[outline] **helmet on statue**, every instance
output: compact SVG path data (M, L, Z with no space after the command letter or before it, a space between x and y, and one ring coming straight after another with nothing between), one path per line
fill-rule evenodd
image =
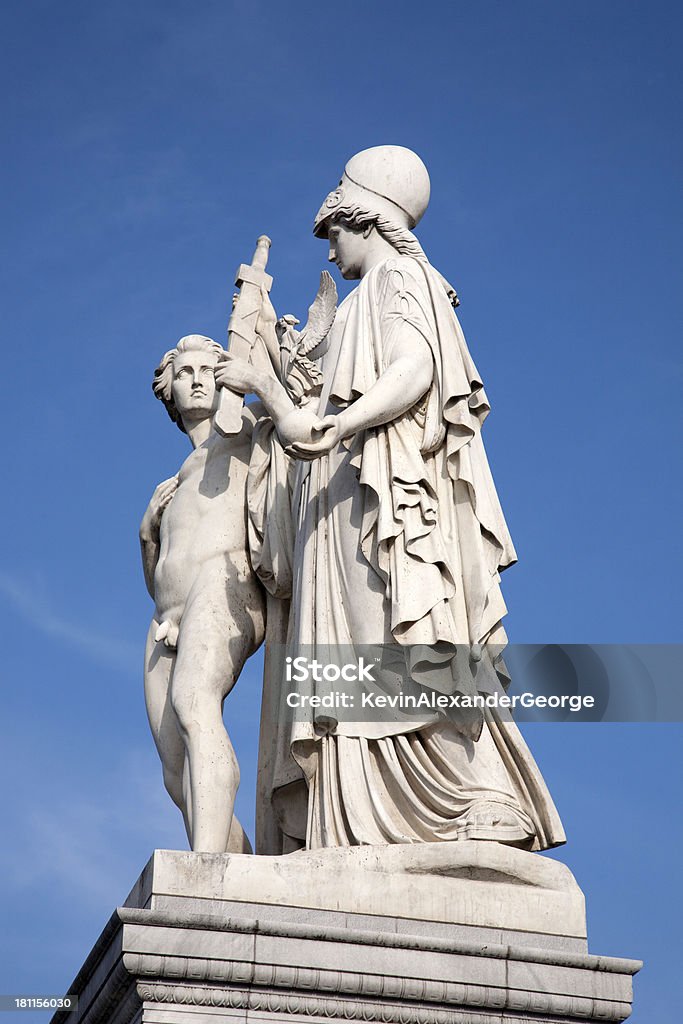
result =
M327 238L330 221L349 215L349 211L361 211L368 214L375 214L401 227L411 229L419 222L427 207L430 195L430 179L424 163L416 153L404 147L387 145L369 148L354 155L347 163L338 187L328 195L316 217L313 230L316 237Z

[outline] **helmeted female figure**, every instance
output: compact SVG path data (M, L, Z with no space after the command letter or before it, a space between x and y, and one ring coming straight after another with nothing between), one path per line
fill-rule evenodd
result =
M466 695L499 693L507 678L501 654L507 641L501 622L506 611L499 576L516 558L488 465L480 431L490 407L454 311L455 293L429 262L412 230L428 206L430 184L420 157L403 147L382 146L360 152L348 162L339 186L328 195L315 221L314 234L329 239L331 257L345 278L361 281L341 304L319 364L324 382L318 410L319 428L287 449L300 460L294 497L295 541L288 653L328 656L330 648L351 651L382 644L402 659L413 682L427 692ZM278 758L272 783L286 849L305 841L307 847L477 839L499 841L538 851L564 842L561 823L536 764L515 724L490 707L416 716L398 708L377 720L349 721L312 710L281 729ZM306 821L293 812L304 775L308 794ZM399 691L399 675L382 677L383 692Z

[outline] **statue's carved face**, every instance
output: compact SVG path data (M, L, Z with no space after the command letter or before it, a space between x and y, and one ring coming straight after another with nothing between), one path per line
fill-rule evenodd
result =
M367 248L367 238L363 231L353 229L342 223L332 223L328 231L329 247L328 261L336 263L343 278L347 280L355 280L361 278L361 268Z
M218 403L218 393L215 385L214 370L218 360L218 354L199 350L178 352L174 361L173 370L172 396L182 420L196 421L204 419L214 414Z

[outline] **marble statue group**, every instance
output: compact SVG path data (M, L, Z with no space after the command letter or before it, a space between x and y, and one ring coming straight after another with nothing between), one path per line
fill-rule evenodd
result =
M483 840L538 851L564 842L562 826L540 773L514 721L489 708L416 717L388 710L379 720L335 720L311 707L306 715L286 713L283 651L292 657L379 645L391 651L417 688L442 694L496 693L508 683L502 652L506 643L500 573L516 560L481 438L489 401L456 317L457 293L432 265L413 231L428 206L429 173L416 153L398 146L379 146L354 155L314 219L314 235L329 244L329 258L344 279L359 282L338 307L335 283L325 271L304 328L292 315L277 316L269 298L268 239L260 238L253 262L240 268L227 350L202 335L186 335L164 356L154 375L153 390L193 448L176 475L155 489L140 530L145 579L155 607L144 656L147 712L169 794L182 812L191 849L198 852L251 852L249 842L232 811L240 773L222 707L250 655L266 642L258 779L256 854L282 854L302 849ZM400 686L400 674L387 672L381 683L389 694Z
M313 220L313 234L328 245L328 259L353 289L340 301L333 275L323 270L306 317L273 308L269 237L259 236L251 261L239 265L225 348L202 333L186 334L163 355L153 375L153 392L190 444L183 465L155 488L139 529L144 577L154 608L146 642L144 676L147 712L167 791L184 820L190 850L155 849L125 901L114 911L67 992L78 1005L56 1013L52 1024L372 1021L387 1024L445 1024L622 1021L630 1014L637 961L589 954L584 894L566 865L537 853L565 842L562 825L543 778L512 716L500 574L516 559L481 437L490 404L456 316L457 292L432 264L414 231L429 204L430 179L421 158L402 146L379 146L354 154ZM234 812L241 771L235 751L235 685L261 697L253 847Z

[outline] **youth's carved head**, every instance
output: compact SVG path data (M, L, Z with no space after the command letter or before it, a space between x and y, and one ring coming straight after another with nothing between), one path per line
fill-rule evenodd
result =
M152 385L155 396L163 402L170 417L182 431L186 433L186 427L214 415L218 402L218 393L215 385L214 370L220 356L224 351L221 346L208 337L197 335L190 335L180 339L176 347L166 353L155 371Z
M330 239L329 261L336 263L345 279L355 279L361 276L361 267L366 250L375 231L400 254L426 259L423 250L411 230L420 220L428 205L430 193L429 175L423 161L411 150L397 146L379 146L360 152L349 160L337 188L328 195L316 217L313 229L315 236Z

